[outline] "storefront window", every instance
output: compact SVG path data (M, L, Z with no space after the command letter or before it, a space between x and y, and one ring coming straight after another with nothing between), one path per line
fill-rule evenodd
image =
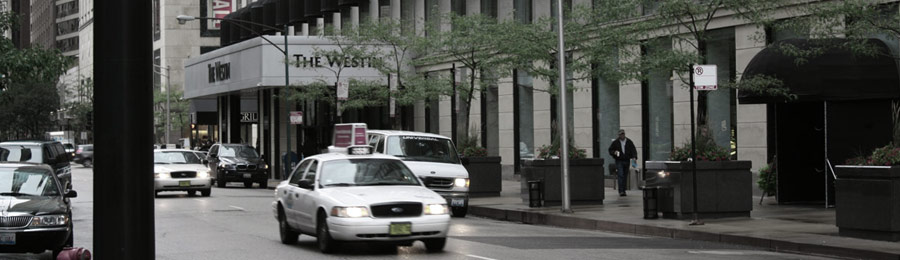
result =
M481 0L481 14L489 17L496 18L498 17L498 13L497 0Z
M617 138L617 132L620 128L619 92L619 86L618 82L599 77L593 79L593 95L595 106L595 113L592 119L595 121L596 141L594 152L594 157L602 158L608 162L614 162L614 158L609 155L606 149L613 139ZM607 176L610 173L606 172Z
M429 37L429 31L437 31L440 25L440 20L439 0L425 0L425 11L424 20L426 28L425 31L425 35Z
M515 128L515 133L519 141L518 146L520 159L525 159L534 158L535 154L534 139L534 117L533 113L534 109L533 94L533 81L531 76L525 72L517 71L516 80L516 86L515 90L519 99L516 100L518 108L514 111L518 120L518 124Z
M712 91L708 91L705 95L708 130L710 135L714 140L716 144L724 148L730 149L732 140L734 135L736 113L735 90L728 88L719 88L718 90ZM727 28L718 30L710 31L707 43L707 64L713 64L717 65L717 70L718 84L721 86L728 83L734 78L735 64L735 45L734 32L733 28Z
M532 0L514 0L513 4L514 12L514 16L517 21L524 23L532 23Z
M645 159L650 160L668 160L673 147L673 83L671 79L672 72L668 70L656 70L648 72L648 78L642 82L642 95L644 95L643 109L645 114L644 121L645 142L647 147ZM671 51L672 45L670 38L661 38L650 41L645 47L645 53L649 55L663 51Z
M368 22L372 21L371 20L372 15L370 5L370 0L360 0L358 1L359 13L359 18L360 24Z
M379 20L384 21L388 19L391 19L391 11L390 0L378 0L379 2L379 11L378 9Z
M405 35L409 35L415 33L415 0L401 0L401 33Z

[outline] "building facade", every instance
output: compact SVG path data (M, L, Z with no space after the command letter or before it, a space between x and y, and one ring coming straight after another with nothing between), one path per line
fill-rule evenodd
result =
M806 115L792 105L779 105L768 102L743 102L736 90L725 88L700 94L669 71L651 71L645 80L616 82L597 78L572 82L576 88L566 108L558 108L558 99L546 91L554 83L514 70L512 76L499 79L495 86L487 86L487 92L474 95L469 119L458 116L458 120L467 120L491 155L502 156L503 176L511 178L518 173L520 161L535 158L538 148L552 143L554 124L562 114L568 117L574 143L586 151L587 157L597 157L612 161L605 151L621 128L638 148L638 162L668 160L674 148L690 144L691 105L700 110L708 124L708 132L715 144L733 151L737 159L751 161L755 171L773 161L777 155L804 153L778 145L779 141L804 136L803 132L791 132L777 125L785 119ZM319 151L330 142L331 110L314 104L286 104L276 97L283 89L280 55L276 48L256 38L238 33L223 37L223 50L202 55L185 63L186 70L196 72L201 75L186 75L185 96L192 99L213 98L218 99L218 141L249 143L261 149L274 166L285 151L290 139L292 150L307 154ZM445 13L484 14L502 20L515 20L527 23L552 16L554 0L359 0L355 1L288 1L292 12L295 8L305 14L284 20L291 26L288 48L304 50L315 44L316 29L329 25L338 28L381 19L417 21L404 29L425 35L425 24ZM748 23L728 12L721 12L709 23L708 64L716 65L720 85L739 79L757 55L773 42L790 38L789 34L770 31ZM452 135L454 108L450 96L435 100L419 101L404 118L403 129ZM828 178L813 169L823 169L826 160L810 157L802 160L816 163L797 168L796 176L812 175L803 183L803 176L785 180L793 187L811 195L795 201L824 200L818 189L829 184ZM374 108L363 111L349 111L341 118L346 122L367 122L371 128L391 128L388 109ZM261 124L248 130L258 134L252 143L240 138L247 130L235 126L245 108L235 105L248 98L256 100ZM263 1L235 11L231 18L253 21L265 21L267 2ZM467 74L452 62L413 67L416 73L436 75ZM679 48L673 37L659 37L641 49L644 54ZM304 123L290 127L283 111L303 111ZM291 85L305 81L304 70L291 70ZM237 60L263 64L254 71L236 65ZM691 91L705 100L703 108L689 102ZM572 0L570 4L590 6L591 0ZM885 40L891 50L899 47L897 40ZM179 26L192 29L196 35L198 22ZM801 102L811 108L822 105L818 101ZM285 44L281 37L268 38L276 45ZM446 21L438 21L442 30L452 30ZM276 171L279 167L273 167L272 177L280 176ZM260 17L254 17L254 7L259 9ZM821 129L821 125L811 124L812 129ZM469 129L457 129L457 133L464 133ZM275 7L283 1L271 1ZM826 116L828 100L824 100ZM786 11L781 17L790 18ZM386 83L389 76L382 75Z

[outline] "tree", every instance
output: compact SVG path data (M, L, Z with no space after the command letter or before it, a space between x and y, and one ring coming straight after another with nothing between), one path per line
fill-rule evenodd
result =
M169 112L170 132L174 131L178 133L183 133L188 125L190 102L183 97L183 91L175 90L177 87L162 93L161 89L154 89L154 110L156 141L158 143L163 143L167 140L165 136L166 130L166 110L167 96L168 94Z
M50 50L37 47L22 49L16 49L10 39L0 36L0 70L0 122L4 122L0 128L0 133L5 138L42 138L44 134L55 122L55 114L60 108L59 96L56 89L56 82L69 66L72 60L61 55L60 51L55 49ZM5 12L0 14L0 35L4 32L13 28L17 21L15 14Z
M65 104L65 108L73 117L70 124L76 132L84 132L91 133L93 128L93 79L87 78L80 82L73 93L75 97L74 101ZM87 140L83 140L79 143L90 143L93 138L89 136Z

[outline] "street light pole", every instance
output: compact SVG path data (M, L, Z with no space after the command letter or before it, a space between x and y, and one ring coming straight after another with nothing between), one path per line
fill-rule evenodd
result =
M561 160L562 202L561 212L566 213L572 213L570 202L569 167L569 162L568 151L569 153L568 142L567 113L565 108L567 108L566 89L565 58L564 40L563 7L563 0L557 0L557 15L558 43L559 93L560 99L558 112L560 110L560 141L561 147L560 156Z
M166 92L165 90L166 100L165 113L166 117L165 128L165 137L166 145L170 144L170 92L171 88L170 81L170 67L168 66L163 67L158 65L154 64L154 68L155 67L160 69L160 75L164 75L166 78ZM167 70L165 74L161 74L162 70L163 69Z
M284 42L283 49L278 46L262 35L261 33L254 30L241 24L242 23L250 24L277 31L280 29L267 25L249 21L231 19L227 18L207 17L197 17L185 15L178 15L176 18L180 24L197 19L216 20L229 22L246 30L253 32L259 37L264 40L284 54L285 72L285 94L283 95L283 107L284 115L289 119L286 125L287 139L287 160L286 164L289 165L293 164L292 150L291 133L291 127L288 104L288 93L290 93L289 76L289 70L290 62L288 50L288 39L289 25L285 24L283 28ZM280 176L280 175L276 169L275 173ZM271 159L276 160L277 156Z

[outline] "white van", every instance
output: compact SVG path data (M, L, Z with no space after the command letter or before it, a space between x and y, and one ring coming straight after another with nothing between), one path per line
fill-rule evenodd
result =
M428 133L405 131L383 130L368 130L367 135L369 145L375 148L375 152L391 155L400 158L424 183L430 189L438 193L446 199L451 208L451 212L454 217L464 217L467 213L469 196L469 174L460 161L456 148L450 138L444 136Z

